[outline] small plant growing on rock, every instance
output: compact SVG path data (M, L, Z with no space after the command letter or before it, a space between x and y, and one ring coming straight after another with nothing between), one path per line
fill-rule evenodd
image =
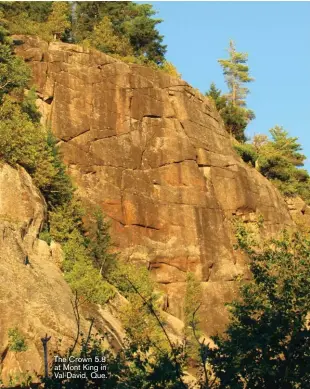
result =
M17 327L13 327L15 328L11 328L8 330L9 342L9 350L11 351L18 352L22 352L27 350L28 348L25 337L21 333Z

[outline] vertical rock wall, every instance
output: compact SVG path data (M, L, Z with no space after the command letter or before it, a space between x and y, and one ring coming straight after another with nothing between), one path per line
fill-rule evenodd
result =
M21 43L16 50L32 66L34 79L40 98L39 104L46 123L50 126L59 140L65 161L82 197L86 203L99 205L112 221L112 236L124 259L140 262L149 268L168 297L168 311L178 317L182 317L182 301L187 270L194 272L202 283L204 292L205 330L210 333L223 329L226 319L223 303L235 295L236 286L233 280L236 275L248 271L244 259L232 250L231 216L238 215L246 221L253 221L260 215L264 216L266 233L271 234L293 224L286 205L276 189L254 169L244 164L231 148L231 140L222 125L221 119L209 100L181 80L173 78L162 72L136 65L128 65L101 53L62 43L47 44L35 38L15 37Z

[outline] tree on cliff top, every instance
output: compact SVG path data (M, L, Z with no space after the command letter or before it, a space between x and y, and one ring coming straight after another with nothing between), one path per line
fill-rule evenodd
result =
M233 105L231 101L228 100L227 96L222 94L221 90L218 89L214 83L211 83L209 91L206 92L206 96L207 96L213 100L218 111L222 118L227 132L234 136L237 141L241 142L245 142L247 139L245 135L245 130L249 122L255 118L253 111L237 105Z
M71 10L69 3L60 1L55 1L52 5L51 13L48 17L47 23L48 29L52 34L55 40L60 39L64 36L66 30L70 28L71 24L69 18Z
M297 137L290 137L288 132L281 126L276 126L270 130L271 140L265 135L256 135L253 139L252 143L240 144L234 146L237 151L244 161L250 163L262 174L266 177L286 196L290 197L300 195L308 204L310 201L310 178L309 174L305 169L301 169L304 163L306 156L301 153L302 149Z
M113 32L120 40L124 39L128 39L132 53L136 57L143 57L147 60L159 64L163 63L166 50L166 46L162 44L164 37L160 35L157 29L157 25L163 20L154 18L155 12L150 4L139 4L131 2L93 2L77 2L76 17L76 25L75 29L77 42L90 38L95 28L105 17L109 18ZM130 56L130 53L125 54Z
M218 61L222 67L223 71L229 91L229 93L222 95L221 92L216 87L214 83L212 83L209 90L206 95L213 99L218 110L224 122L226 130L240 142L246 142L245 130L249 122L255 118L254 112L246 108L246 97L249 92L248 88L243 85L254 80L253 78L249 76L249 69L246 63L249 54L245 53L237 52L233 41L231 39L228 51L229 55L229 59L219 59Z
M108 16L104 16L102 20L95 26L93 30L90 34L83 42L84 45L96 48L97 49L108 54L118 54L122 56L126 56L133 55L132 49L128 38L121 36L116 35L111 21Z
M218 61L220 64L222 66L229 92L226 96L233 106L246 106L245 98L249 92L248 88L244 87L244 84L255 80L249 76L249 68L246 64L248 57L248 53L237 52L236 50L234 41L230 40L229 45L228 54L229 52L229 59L219 59Z

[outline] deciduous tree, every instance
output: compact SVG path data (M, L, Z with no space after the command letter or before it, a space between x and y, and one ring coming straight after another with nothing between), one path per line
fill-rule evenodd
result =
M249 257L253 280L241 285L241 298L230 305L231 315L231 322L224 335L213 337L217 347L210 351L212 366L220 382L219 388L240 389L247 388L252 389L256 388L265 389L270 388L281 389L308 388L310 380L310 337L308 312L310 311L310 242L309 235L302 235L298 233L291 235L284 233L282 239L272 240L263 246L254 246L249 243L254 241L247 238L247 233L238 231L239 244Z

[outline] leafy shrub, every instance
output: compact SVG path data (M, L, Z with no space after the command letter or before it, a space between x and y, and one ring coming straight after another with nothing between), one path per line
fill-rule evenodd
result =
M310 309L310 245L309 234L304 235L297 233L290 235L284 232L282 237L259 245L249 238L244 226L243 232L239 231L238 242L250 259L250 269L254 278L250 281L242 282L240 286L241 298L229 305L231 313L231 321L224 335L213 337L216 347L212 350L208 350L212 366L220 382L219 388L256 388L307 388L310 378L310 372L308 368L310 360L310 331L307 316Z
M38 130L37 126L29 118L27 114L23 112L19 104L15 102L12 98L6 95L3 99L0 109L0 157L13 166L18 164L26 168L29 172L33 173L35 172L38 160L40 160L46 144L44 133Z
M3 22L3 15L0 9L0 56L1 60L0 65L0 101L2 100L3 96L15 90L16 91L23 92L23 90L27 85L30 78L30 70L28 66L24 63L22 59L14 55L13 50L12 42L7 31Z
M233 146L234 148L241 157L242 158L244 162L249 163L254 167L255 167L255 163L258 158L258 155L253 146L253 145L246 143L242 144L234 144Z
M172 63L168 61L164 61L162 65L158 68L173 77L177 78L181 78L181 74L179 73L177 69Z
M51 237L50 233L46 227L39 233L39 239L40 239L44 241L49 245L50 245L52 241L52 237Z
M9 344L8 342L10 351L19 352L27 351L28 348L25 337L22 334L17 327L13 327L15 328L11 328L8 330Z

